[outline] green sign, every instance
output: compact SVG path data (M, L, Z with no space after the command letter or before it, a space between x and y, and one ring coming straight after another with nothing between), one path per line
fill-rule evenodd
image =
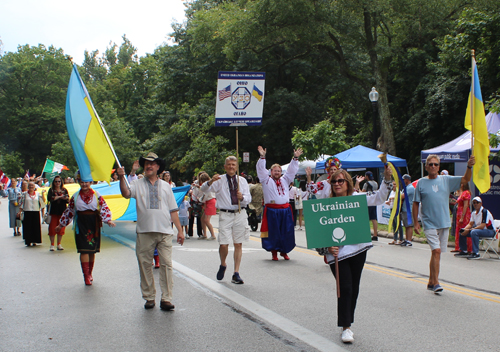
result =
M371 242L371 236L367 202L365 193L357 196L336 197L303 201L303 211L306 229L307 248L318 248L362 243Z

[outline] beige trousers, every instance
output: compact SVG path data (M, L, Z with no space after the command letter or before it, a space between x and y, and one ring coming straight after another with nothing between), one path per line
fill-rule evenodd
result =
M171 302L172 298L173 284L172 255L172 242L173 234L151 233L138 233L136 240L136 253L138 261L140 274L140 281L142 296L145 300L155 300L156 295L156 291L153 273L153 266L152 266L155 247L157 248L160 260L159 278L161 291L162 291L161 300Z

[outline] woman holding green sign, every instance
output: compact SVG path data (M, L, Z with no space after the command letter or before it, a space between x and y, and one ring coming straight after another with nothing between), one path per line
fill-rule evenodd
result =
M338 326L343 328L341 339L345 343L349 343L353 342L353 333L350 328L354 320L354 313L359 292L360 279L366 258L366 251L373 247L371 242L318 249L318 253L325 255L329 265L334 276L338 279L337 282L340 288L340 295L337 302L338 318ZM334 173L330 179L331 191L331 197L339 197L352 196L354 192L353 182L351 176L343 169L339 169ZM365 193L359 193L366 196L368 206L374 206L383 204L392 188L391 170L385 165L384 176L384 180L385 186L382 185L379 190L369 195ZM338 261L338 271L336 274L336 268L335 264L336 258Z

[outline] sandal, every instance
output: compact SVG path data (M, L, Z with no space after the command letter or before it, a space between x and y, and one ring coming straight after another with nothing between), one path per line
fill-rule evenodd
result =
M397 244L396 241L392 240L394 241L387 243L390 245L396 245Z

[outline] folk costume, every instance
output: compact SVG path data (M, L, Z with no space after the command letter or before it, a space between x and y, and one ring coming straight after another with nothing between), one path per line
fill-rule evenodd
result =
M299 168L298 158L294 157L291 162L287 170L285 175L276 180L269 176L269 170L266 169L266 158L261 156L256 165L257 173L262 185L265 206L262 219L261 232L262 248L268 251L272 251L272 260L278 260L277 251L287 260L289 259L287 254L294 249L295 245L294 223L293 218L292 209L289 203L289 185L293 180Z
M71 198L68 206L61 216L59 223L60 227L66 227L73 219L75 223L75 242L78 253L96 253L100 252L101 235L100 230L103 222L107 222L111 220L111 212L103 197L96 191L92 189L84 194L79 192L75 193Z
M307 191L310 193L315 195L317 199L321 199L330 197L331 193L330 176L328 176L326 180L323 180L316 183L311 182L307 184ZM343 166L338 158L330 157L325 162L325 169L328 173L330 168L334 166L339 169Z
M97 192L90 188L87 192L83 193L79 191L72 196L66 209L63 213L59 221L59 226L66 227L72 220L74 221L75 243L77 248L77 252L80 253L80 261L85 283L87 285L92 285L93 278L92 273L94 265L94 254L100 252L101 235L100 230L103 222L110 223L112 219L110 210L102 196ZM82 261L82 255L88 255L88 261Z
M40 212L46 205L42 196L42 195L35 191L31 196L28 191L22 193L21 201L19 207L23 210L24 216L22 223L22 231L26 246L30 246L32 244L38 244L42 243L41 230L41 217Z

